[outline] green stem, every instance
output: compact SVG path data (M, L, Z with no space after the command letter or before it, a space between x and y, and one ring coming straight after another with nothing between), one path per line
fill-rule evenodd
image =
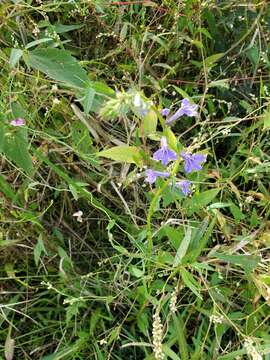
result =
M164 183L156 192L150 204L150 205L147 217L147 231L148 251L150 256L152 255L153 251L152 226L152 218L155 211L155 209L157 202L159 198L163 192L167 187L171 181L171 178L177 174L179 166L181 160L179 159L178 159L175 164L172 171L170 178L167 179Z

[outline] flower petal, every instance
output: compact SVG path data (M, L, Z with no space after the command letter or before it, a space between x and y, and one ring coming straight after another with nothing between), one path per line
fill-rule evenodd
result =
M206 155L198 153L197 154L193 154L192 157L194 160L194 161L199 162L201 163L206 161Z
M192 160L186 160L185 163L184 169L186 173L190 173L194 170L193 165L191 161Z
M172 116L167 119L165 123L168 124L172 122L177 120L177 119L183 115L184 115L184 112L182 108L181 108L177 110Z
M169 172L165 172L155 171L156 175L160 177L169 177L170 175L170 173Z
M153 159L156 161L162 161L164 157L164 153L163 149L160 149L156 151L153 155Z
M153 159L156 161L161 161L164 166L166 166L171 160L173 161L177 160L177 154L173 151L168 148L167 141L166 137L163 136L161 139L161 149L157 150L153 155Z
M191 182L188 180L182 180L184 181L177 182L175 185L180 188L184 195L186 196L192 191L190 190Z
M186 173L189 173L193 171L193 170L197 171L202 169L202 165L201 164L206 161L206 156L203 154L192 154L182 151L181 154L182 157L185 162L184 169Z
M186 107L190 106L190 102L188 98L184 98L181 102L181 105L185 107Z
M10 125L15 126L24 126L25 124L25 120L21 118L19 118L12 120L10 123Z
M167 155L169 159L169 160L174 161L176 161L178 158L177 154L172 150L168 149L167 150Z
M146 176L147 176L145 180L147 182L151 184L155 182L157 177L157 175L156 175L154 170L150 169L149 169L147 170L146 171Z
M146 181L151 184L152 184L156 181L157 177L169 177L171 173L167 172L156 171L152 169L147 169L146 171L146 175L147 177L145 181Z
M165 117L167 117L169 115L170 111L170 109L169 108L165 108L161 110L160 109L160 114Z

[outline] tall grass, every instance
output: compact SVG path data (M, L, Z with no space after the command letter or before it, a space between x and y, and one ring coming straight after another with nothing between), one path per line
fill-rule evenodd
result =
M269 319L270 315L269 234L269 133L270 125L269 98L269 70L270 8L267 1L238 2L233 0L129 1L82 0L78 1L0 1L0 150L1 154L0 263L0 359L39 359L43 360L78 359L146 359L199 360L270 359ZM157 152L160 148L172 152L168 162Z

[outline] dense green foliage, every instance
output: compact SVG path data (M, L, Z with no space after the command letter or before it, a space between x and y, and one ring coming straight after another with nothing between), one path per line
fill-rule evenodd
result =
M270 171L270 83L270 8L268 1L202 0L119 1L111 0L8 0L0 2L0 144L1 162L0 185L1 198L0 219L0 359L38 359L45 360L76 359L199 360L270 359L270 270L269 266L270 230ZM160 178L152 186L145 181L145 167L165 170L150 158L158 148L161 136L166 136L170 146L177 153L187 148L208 156L203 169L187 175L192 184L192 194L185 196L166 179ZM183 116L171 126L166 126L159 110L165 108L178 109L184 97L198 105L198 117ZM181 179L186 177L181 157L171 171ZM24 126L12 126L11 121L18 118L26 121Z

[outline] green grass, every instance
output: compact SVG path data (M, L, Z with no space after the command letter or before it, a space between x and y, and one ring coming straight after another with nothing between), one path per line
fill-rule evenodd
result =
M270 359L270 277L269 273L270 151L270 92L269 73L270 7L267 1L201 0L125 1L87 0L73 1L4 1L0 1L0 145L1 161L0 184L0 360L121 359L159 360L157 353L159 345L164 359L191 360ZM166 170L150 158L158 148L161 135L167 137L171 149L178 153L188 148L208 156L202 170L185 175L182 157L169 168L178 180L188 178L192 183L192 194L186 197L171 184L176 178L160 179L153 186L145 182L145 167ZM166 106L178 110L183 97L198 105L199 117L182 117L170 128L158 111ZM17 117L25 119L25 127L12 127L9 122ZM148 108L147 115L141 114L136 101ZM80 210L83 214L81 223L72 215Z

